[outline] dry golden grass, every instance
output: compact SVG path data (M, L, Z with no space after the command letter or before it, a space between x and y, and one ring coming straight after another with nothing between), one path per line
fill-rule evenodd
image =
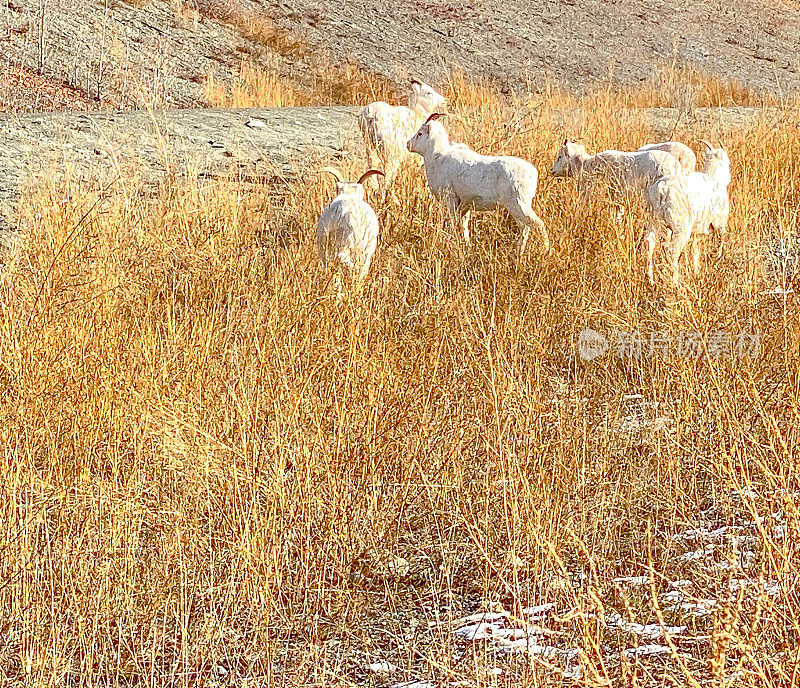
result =
M207 75L205 83L205 100L213 107L231 107L238 108L261 107L293 107L305 103L292 84L286 79L273 72L260 69L247 63L243 63L230 85L218 81L211 72Z
M638 87L625 89L622 102L630 107L726 107L735 105L746 106L769 106L778 104L778 99L772 94L755 91L734 79L722 79L691 66L681 65L674 61L670 65L657 72L649 82Z
M765 106L779 106L782 99L772 93L754 90L733 79L719 77L690 65L683 65L675 60L654 71L650 79L636 86L622 85L613 80L606 84L592 89L589 95L581 97L569 92L557 84L548 84L540 93L528 99L533 104L544 103L550 107L563 107L596 106L598 100L620 108L642 108L665 107L686 111L696 107ZM796 105L796 97L789 97L783 106Z
M261 46L269 57L287 63L283 72L277 67L260 66L243 61L231 84L222 84L210 73L206 79L206 100L213 107L264 107L294 105L365 105L376 100L394 100L399 96L394 81L368 71L352 63L336 64L325 48L309 46L302 32L283 30L261 13L245 11L235 5L222 4L213 0L200 0L199 7L204 14L233 25L241 35ZM293 68L292 61L302 57L307 67Z
M502 96L490 82L469 80L461 69L453 69L446 83L434 85L450 98L450 106L463 114L470 113L489 104L496 105L520 104L548 108L595 108L600 104L607 109L669 107L685 112L695 107L764 106L778 106L781 100L772 94L753 91L733 80L723 79L692 68L674 63L655 72L649 81L637 87L623 86L617 83L597 87L587 96L577 96L556 85L549 85L532 96ZM275 68L266 68L244 60L231 83L220 82L212 73L206 76L206 100L212 107L275 107L305 105L363 105L378 100L403 104L408 96L391 81L351 64L335 65L323 51L318 53L313 76L304 83L295 82ZM293 49L268 37L286 35L272 29L262 28L260 32L248 31L247 36L259 39L280 55L294 55ZM796 106L796 98L791 97L782 105L787 108Z
M339 68L326 61L318 67L307 85L297 85L274 69L266 69L244 61L231 83L220 82L213 74L208 74L205 81L205 100L211 107L278 107L312 105L365 105L376 100L388 100L393 102L396 98L395 84L349 64Z
M760 256L764 240L798 227L799 114L787 112L782 125L725 134L734 167L730 237L722 260L709 247L703 273L675 292L666 279L649 289L634 240L643 219L637 204L620 227L604 189L584 190L545 174L561 136L546 105L526 125L507 126L501 95L454 79L450 93L456 114L480 106L473 118L457 117L451 127L470 145L524 156L543 170L536 208L549 228L554 250L544 257L535 243L520 266L511 259L515 232L505 215L494 213L476 219L474 247L465 249L412 170L376 205L383 227L378 253L364 294L337 304L312 247L316 217L332 190L313 170L286 188L167 179L154 198L135 193L135 177L105 189L54 180L28 188L22 204L25 244L1 275L2 542L0 671L6 681L37 685L147 684L152 685L347 685L425 679L440 685L562 685L563 660L494 656L478 643L458 644L450 623L484 599L516 613L529 604L556 603L546 644L580 650L581 685L795 686L798 682L798 356L800 337L796 299L765 296ZM763 351L756 359L607 356L584 364L575 353L576 334L587 325L603 332L761 331ZM606 628L601 618L613 608L639 621L677 621L658 598L674 578L689 578L721 599L720 609L673 638L669 656L635 663L619 654L637 639ZM714 526L759 519L749 569L727 571L703 561L679 566L674 534L697 523L703 509ZM651 135L642 119L619 117L599 95L583 131L592 146L633 147ZM782 582L778 595L723 594L731 577ZM614 576L639 574L652 566L652 587L629 594L609 582ZM390 680L370 673L366 665L385 658L400 667ZM641 422L625 419L632 394L643 400ZM713 555L718 563L737 560L736 545L724 544ZM385 565L392 555L410 562L403 576ZM678 130L686 141L720 132Z

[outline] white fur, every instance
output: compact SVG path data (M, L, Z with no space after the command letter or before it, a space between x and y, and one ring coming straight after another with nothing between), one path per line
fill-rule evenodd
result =
M673 269L673 283L680 284L678 262L686 246L694 233L695 239L693 246L695 272L699 271L699 246L696 234L710 234L712 229L721 233L719 252L721 256L730 207L728 189L731 178L729 157L723 149L709 149L706 153L703 171L677 175L668 175L657 180L647 191L646 198L651 215L645 239L647 247L647 272L649 280L653 284L653 253L660 230L667 228L667 242Z
M374 102L364 108L358 118L359 127L366 147L369 166L383 169L387 182L395 177L404 162L411 158L405 144L432 112L442 109L447 100L429 85L414 81L411 85L412 89L408 107L390 105L384 102Z
M665 142L650 144L646 144L640 147L637 151L658 150L669 153L678 159L682 167L684 172L688 173L696 171L696 156L693 150L685 144L674 141Z
M331 263L346 274L359 287L368 273L377 244L379 233L379 225L377 216L373 209L364 199L364 185L353 182L336 182L336 196L322 211L317 224L316 241L318 255L325 265Z
M558 153L551 170L554 176L574 177L589 173L601 174L615 180L623 189L630 188L643 192L657 179L665 175L682 173L683 169L677 158L672 154L659 150L650 150L631 152L612 150L603 151L593 156L589 154L584 146L578 143L565 141Z
M452 144L444 127L440 122L433 120L424 124L408 143L408 150L423 157L428 186L436 197L445 204L456 222L460 222L466 243L469 242L469 217L472 210L486 210L499 206L504 207L518 223L520 232L517 248L519 258L523 255L530 229L532 225L541 233L545 249L549 249L549 239L543 222L532 209L532 203L537 189L538 171L532 164L519 158L509 156L497 157L481 155L463 144Z

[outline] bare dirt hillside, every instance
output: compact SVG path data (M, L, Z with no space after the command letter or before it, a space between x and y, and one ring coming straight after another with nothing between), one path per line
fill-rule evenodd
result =
M0 55L5 67L38 72L54 88L77 89L97 107L184 107L204 104L204 80L210 71L222 80L232 77L244 59L302 84L318 79L323 65L330 70L347 65L396 81L411 72L438 82L455 66L509 88L540 88L550 80L576 92L611 77L634 85L673 60L717 77L739 80L745 87L777 93L796 92L800 86L800 9L793 3L762 0L699 1L679 0L507 0L503 2L428 0L367 0L357 3L333 3L319 0L51 0L4 0L0 9ZM2 109L47 109L47 99L19 96L25 85L16 84L2 93ZM72 106L81 109L81 102L70 96Z
M755 88L772 90L778 87L796 90L800 84L800 9L772 0L581 0L520 0L451 2L447 0L386 0L355 3L330 3L319 0L284 0L268 10L286 28L302 26L312 46L329 46L341 56L352 55L359 64L374 65L388 77L396 63L435 77L456 63L469 71L518 88L530 83L539 87L548 79L577 90L610 76L630 84L650 77L655 65L676 57L680 61L720 77L737 79Z

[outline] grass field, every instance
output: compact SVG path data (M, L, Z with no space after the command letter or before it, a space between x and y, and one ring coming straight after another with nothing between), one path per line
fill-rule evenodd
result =
M645 216L634 198L622 222L617 222L617 198L601 186L554 179L546 173L564 133L553 126L554 97L540 96L525 120L504 121L502 95L455 77L450 87L452 135L481 150L519 155L539 165L541 180L535 208L549 229L554 250L544 256L535 236L522 263L514 261L515 225L501 212L474 219L474 245L466 249L414 169L392 189L371 194L383 228L378 253L364 292L338 303L312 246L316 217L333 190L328 178L311 170L282 189L230 180L208 183L168 177L153 198L137 182L134 160L120 182L104 188L55 179L26 188L21 208L26 241L2 274L0 360L2 439L0 594L0 676L24 685L385 685L411 680L443 685L796 686L800 683L798 412L800 328L795 294L769 294L776 281L764 272L764 248L797 232L800 209L800 112L788 104L779 127L760 124L743 131L695 131L679 123L674 136L696 147L700 136L724 143L733 161L732 216L724 256L716 259L716 237L706 243L703 272L676 291L659 255L656 286L648 286L637 241ZM574 136L594 148L634 148L653 137L643 120L617 112L632 94L609 88L585 100L591 114ZM731 336L730 351L648 352L651 335L678 340L716 333ZM607 354L584 362L575 347L585 326L610 338ZM644 340L641 357L622 346L624 332ZM743 335L758 336L759 350L736 354Z

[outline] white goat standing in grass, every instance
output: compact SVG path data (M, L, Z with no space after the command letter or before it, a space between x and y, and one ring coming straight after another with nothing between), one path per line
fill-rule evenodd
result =
M532 209L538 181L538 171L532 164L519 158L508 156L497 157L481 155L463 144L452 144L443 124L435 120L443 115L435 113L430 115L420 129L408 142L408 150L423 157L427 183L435 197L445 204L457 224L461 224L465 242L469 243L469 218L472 210L487 210L498 206L505 207L521 228L516 251L519 258L523 256L531 225L541 233L545 251L549 249L549 239L544 223Z
M552 175L558 177L577 177L587 173L595 173L610 177L618 182L623 188L633 188L643 192L657 179L665 175L682 173L683 168L680 162L673 154L660 150L643 150L632 152L609 150L591 156L583 145L565 139L564 143L559 151L551 169Z
M359 115L358 124L366 146L368 163L372 167L381 167L384 171L388 183L396 176L404 162L411 157L405 145L430 114L444 106L447 100L430 86L416 79L410 79L412 89L408 107L391 105L380 101L367 105Z
M336 197L322 210L317 225L316 242L319 259L325 264L332 263L336 269L335 281L338 295L341 296L341 272L345 273L356 289L360 289L368 273L377 244L379 233L379 225L377 215L373 209L365 200L363 182L371 175L384 175L381 171L371 169L364 173L357 182L345 182L338 169L324 166L321 171L331 174L336 180Z
M685 173L696 171L696 156L693 150L688 146L680 142L674 141L660 142L662 143L646 144L640 147L637 151L658 150L669 153L678 159Z
M646 197L651 216L644 239L647 246L647 272L651 285L653 281L653 253L660 231L666 226L669 251L673 269L673 281L676 286L680 284L679 259L694 233L693 260L695 274L699 271L700 263L698 234L710 234L713 229L721 234L718 256L722 255L725 233L730 209L728 186L731 180L730 161L726 152L721 148L714 149L707 141L703 141L706 149L703 171L662 177L649 187Z

